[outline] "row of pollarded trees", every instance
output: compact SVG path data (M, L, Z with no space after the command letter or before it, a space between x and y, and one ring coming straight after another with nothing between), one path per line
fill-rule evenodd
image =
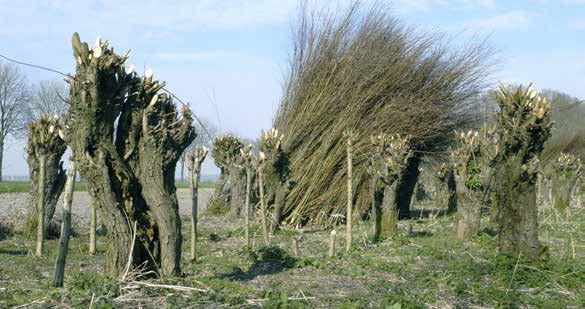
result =
M269 220L262 227L273 232L279 228L283 218L286 198L292 184L289 178L288 155L284 150L282 142L283 136L275 128L261 134L258 147L258 152L253 159L248 154L252 151L253 145L245 147L239 138L231 135L224 135L215 140L212 151L212 156L221 173L216 188L215 199L219 206L229 210L231 217L244 217L250 207L245 205L260 203L262 211L261 216L262 220ZM252 182L254 185L256 189L252 189ZM271 214L267 215L269 209Z

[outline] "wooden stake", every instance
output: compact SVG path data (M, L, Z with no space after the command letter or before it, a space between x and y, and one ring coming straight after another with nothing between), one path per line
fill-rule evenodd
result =
M291 248L291 252L293 257L298 257L299 255L298 243L298 239L295 237L292 238Z
M46 164L46 156L42 154L39 157L39 176L38 181L39 198L37 208L37 217L38 215L37 227L36 248L35 255L38 257L42 257L44 249L45 227L44 217L45 215L45 186Z
M265 156L263 152L260 152L258 158L258 163L257 167L259 186L260 196L261 214L261 218L262 230L265 244L268 245L269 243L269 237L267 221L266 216L267 216L265 196L264 187L263 175L263 171Z
M252 174L252 170L251 166L247 165L246 168L246 184L245 207L245 233L247 248L250 249L252 248L250 234L250 196L251 190Z
M353 214L352 216L353 202L352 175L353 163L352 164L353 133L349 130L345 132L347 139L347 202L346 225L346 251L349 252L352 244L352 222Z
M328 257L330 258L334 258L335 256L336 234L336 230L332 230L330 234L329 244L329 248Z
M96 251L96 237L97 221L97 217L96 206L95 202L91 202L90 204L89 223L89 248L88 252L91 256L95 255Z
M62 222L58 254L56 259L55 270L53 281L53 287L63 287L63 282L65 266L68 249L70 233L72 200L75 182L75 177L77 169L76 162L70 158L69 161L69 168L67 172L67 177L64 194L64 199L62 217Z

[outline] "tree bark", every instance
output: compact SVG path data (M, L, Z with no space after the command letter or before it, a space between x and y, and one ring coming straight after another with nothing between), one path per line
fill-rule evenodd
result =
M66 146L62 140L63 145L58 151L45 153L45 177L44 182L45 186L44 195L44 216L45 236L47 236L47 230L53 218L58 201L65 185L66 176L61 159L66 149ZM37 228L38 220L37 212L39 196L39 188L40 182L39 171L40 165L38 159L37 149L30 149L35 146L27 145L27 161L29 168L29 177L31 180L31 189L30 193L31 197L30 203L31 203L29 219L25 226L25 235L33 235Z
M552 187L554 199L554 207L559 210L564 211L570 207L572 194L573 194L576 183L577 183L578 177L574 171L566 172L568 171L562 171L553 176L553 183Z
M37 257L42 257L44 249L45 227L44 221L45 215L45 184L46 162L46 156L40 153L38 157L39 165L39 191L37 205L37 230L36 245L36 249L35 253Z
M382 204L384 196L384 192L382 187L380 186L378 176L372 175L371 183L372 197L373 195L372 202L372 210L373 234L373 241L380 241L382 233Z
M382 201L380 221L381 229L381 234L383 238L390 238L398 235L398 228L397 226L399 211L397 205L397 201L396 197L397 193L397 182L395 181L391 184L385 186L383 193L383 197Z
M404 170L400 175L396 189L396 200L398 211L398 219L406 219L410 218L410 208L415 187L418 180L419 174L420 157L417 155L408 157L406 166Z
M64 199L62 217L62 222L59 245L58 255L56 260L55 271L53 281L53 287L63 287L63 281L69 242L70 234L71 215L72 201L75 182L75 177L77 169L75 161L70 158L64 194Z
M244 167L234 164L229 167L230 197L230 215L234 218L242 217L244 213L242 211L245 201L246 172Z
M287 188L285 183L279 183L276 189L274 200L274 207L272 217L271 232L273 233L277 231L280 227L283 218L283 214L285 205L287 192Z
M456 238L460 240L468 240L479 233L481 216L481 205L479 199L480 192L474 192L468 188L465 183L465 177L463 176L455 175L456 193L456 197L458 205L456 226L455 230Z
M520 254L524 257L530 259L536 259L540 257L543 249L538 239L538 211L536 203L536 198L535 177L526 177L522 162L521 154L516 155L508 158L497 167L496 176L497 178L495 194L495 199L497 206L497 218L499 233L498 241L500 253L509 254L516 257Z

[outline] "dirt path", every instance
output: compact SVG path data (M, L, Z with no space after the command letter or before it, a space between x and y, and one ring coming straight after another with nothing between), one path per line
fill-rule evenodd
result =
M16 212L20 212L29 208L28 203L29 193L4 193L0 195L0 217L5 217L13 215ZM87 192L75 192L73 199L72 212L74 219L83 220L87 219L88 215L89 204L91 200ZM189 216L191 209L191 200L189 189L177 189L177 195L179 202L179 209L181 216ZM206 203L213 191L213 189L199 189L199 211L206 209ZM62 204L62 197L57 206L57 211L56 216L59 217Z

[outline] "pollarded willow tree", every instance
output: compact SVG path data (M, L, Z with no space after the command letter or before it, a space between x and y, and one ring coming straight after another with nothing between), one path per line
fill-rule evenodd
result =
M480 228L481 212L481 202L484 189L484 185L481 178L482 172L482 141L479 132L474 130L466 132L460 132L456 134L457 138L457 144L456 148L450 151L450 155L455 181L457 205L457 221L455 229L456 238L462 240L466 240L478 233Z
M364 214L371 200L365 167L370 153L374 152L374 146L369 143L369 137L382 131L391 134L410 135L414 154L397 180L396 193L400 216L408 216L412 194L418 177L421 154L445 150L454 130L464 128L474 119L476 101L470 100L482 90L490 52L483 46L471 46L453 52L435 35L418 33L404 26L383 7L376 5L366 8L355 2L347 11L339 13L311 12L306 6L302 8L292 43L291 56L282 98L274 123L275 128L286 133L281 146L289 155L291 177L297 182L288 195L285 210L286 220L291 223L333 223L331 214L345 214L347 174L343 168L346 158L346 144L342 134L347 128L355 132L354 158L355 204L363 208L355 212Z
M400 210L398 204L397 189L399 178L407 166L410 159L414 154L410 142L411 140L409 136L393 135L382 134L370 137L372 144L375 148L370 165L374 179L372 182L374 193L374 201L372 211L372 216L374 223L373 239L378 240L384 237L392 237L397 235L398 231L398 219Z
M44 214L43 230L46 231L54 215L57 203L65 184L66 176L63 167L62 157L67 148L59 118L46 114L41 114L38 119L28 124L28 141L25 149L31 182L30 215L25 227L26 234L32 235L37 229L39 220L38 219L39 204L40 202L44 205L42 211ZM42 165L44 165L44 178L42 182L40 178ZM41 191L45 192L41 202ZM41 183L44 183L44 189L39 187Z
M233 175L229 174L233 170L232 166L235 161L236 156L240 154L240 150L243 149L243 144L238 137L230 135L223 135L216 139L213 144L211 154L215 164L220 170L220 176L215 188L215 195L217 200L221 205L223 207L230 207L234 194L237 194L236 199L240 199L243 204L245 197L242 197L244 190L235 193L233 187L234 187L233 180L239 181L235 190L236 191L244 186L245 186L245 172L240 169L240 173ZM230 210L239 213L239 208Z
M285 134L279 134L278 130L273 128L265 132L261 132L260 143L260 150L264 155L262 176L263 174L263 182L266 187L266 194L265 201L269 207L272 206L272 213L270 229L273 233L278 229L283 218L284 209L287 195L291 187L288 156L282 147L282 140Z
M529 87L525 88L521 86L511 90L501 86L496 98L500 110L496 115L496 133L499 139L497 146L498 151L492 162L494 170L494 205L498 227L499 249L501 253L532 259L539 258L545 249L540 243L538 237L538 212L536 200L536 181L539 163L539 156L543 150L544 144L551 134L551 107L547 100Z
M554 197L554 207L560 210L565 210L570 207L571 199L576 185L581 175L583 166L580 159L574 155L571 154L561 153L552 166L553 171L551 176L552 180L552 189Z
M70 130L71 146L81 176L87 180L89 192L99 211L107 228L109 237L106 264L106 271L114 275L122 274L131 267L143 267L164 276L180 274L181 228L174 179L177 161L185 149L195 137L190 110L185 106L179 111L170 96L159 92L166 84L153 80L152 71L146 70L144 77L123 66L129 55L119 56L104 42L98 38L93 49L81 42L76 32L72 39L73 52L76 63L76 75L70 80L69 113L66 124Z

